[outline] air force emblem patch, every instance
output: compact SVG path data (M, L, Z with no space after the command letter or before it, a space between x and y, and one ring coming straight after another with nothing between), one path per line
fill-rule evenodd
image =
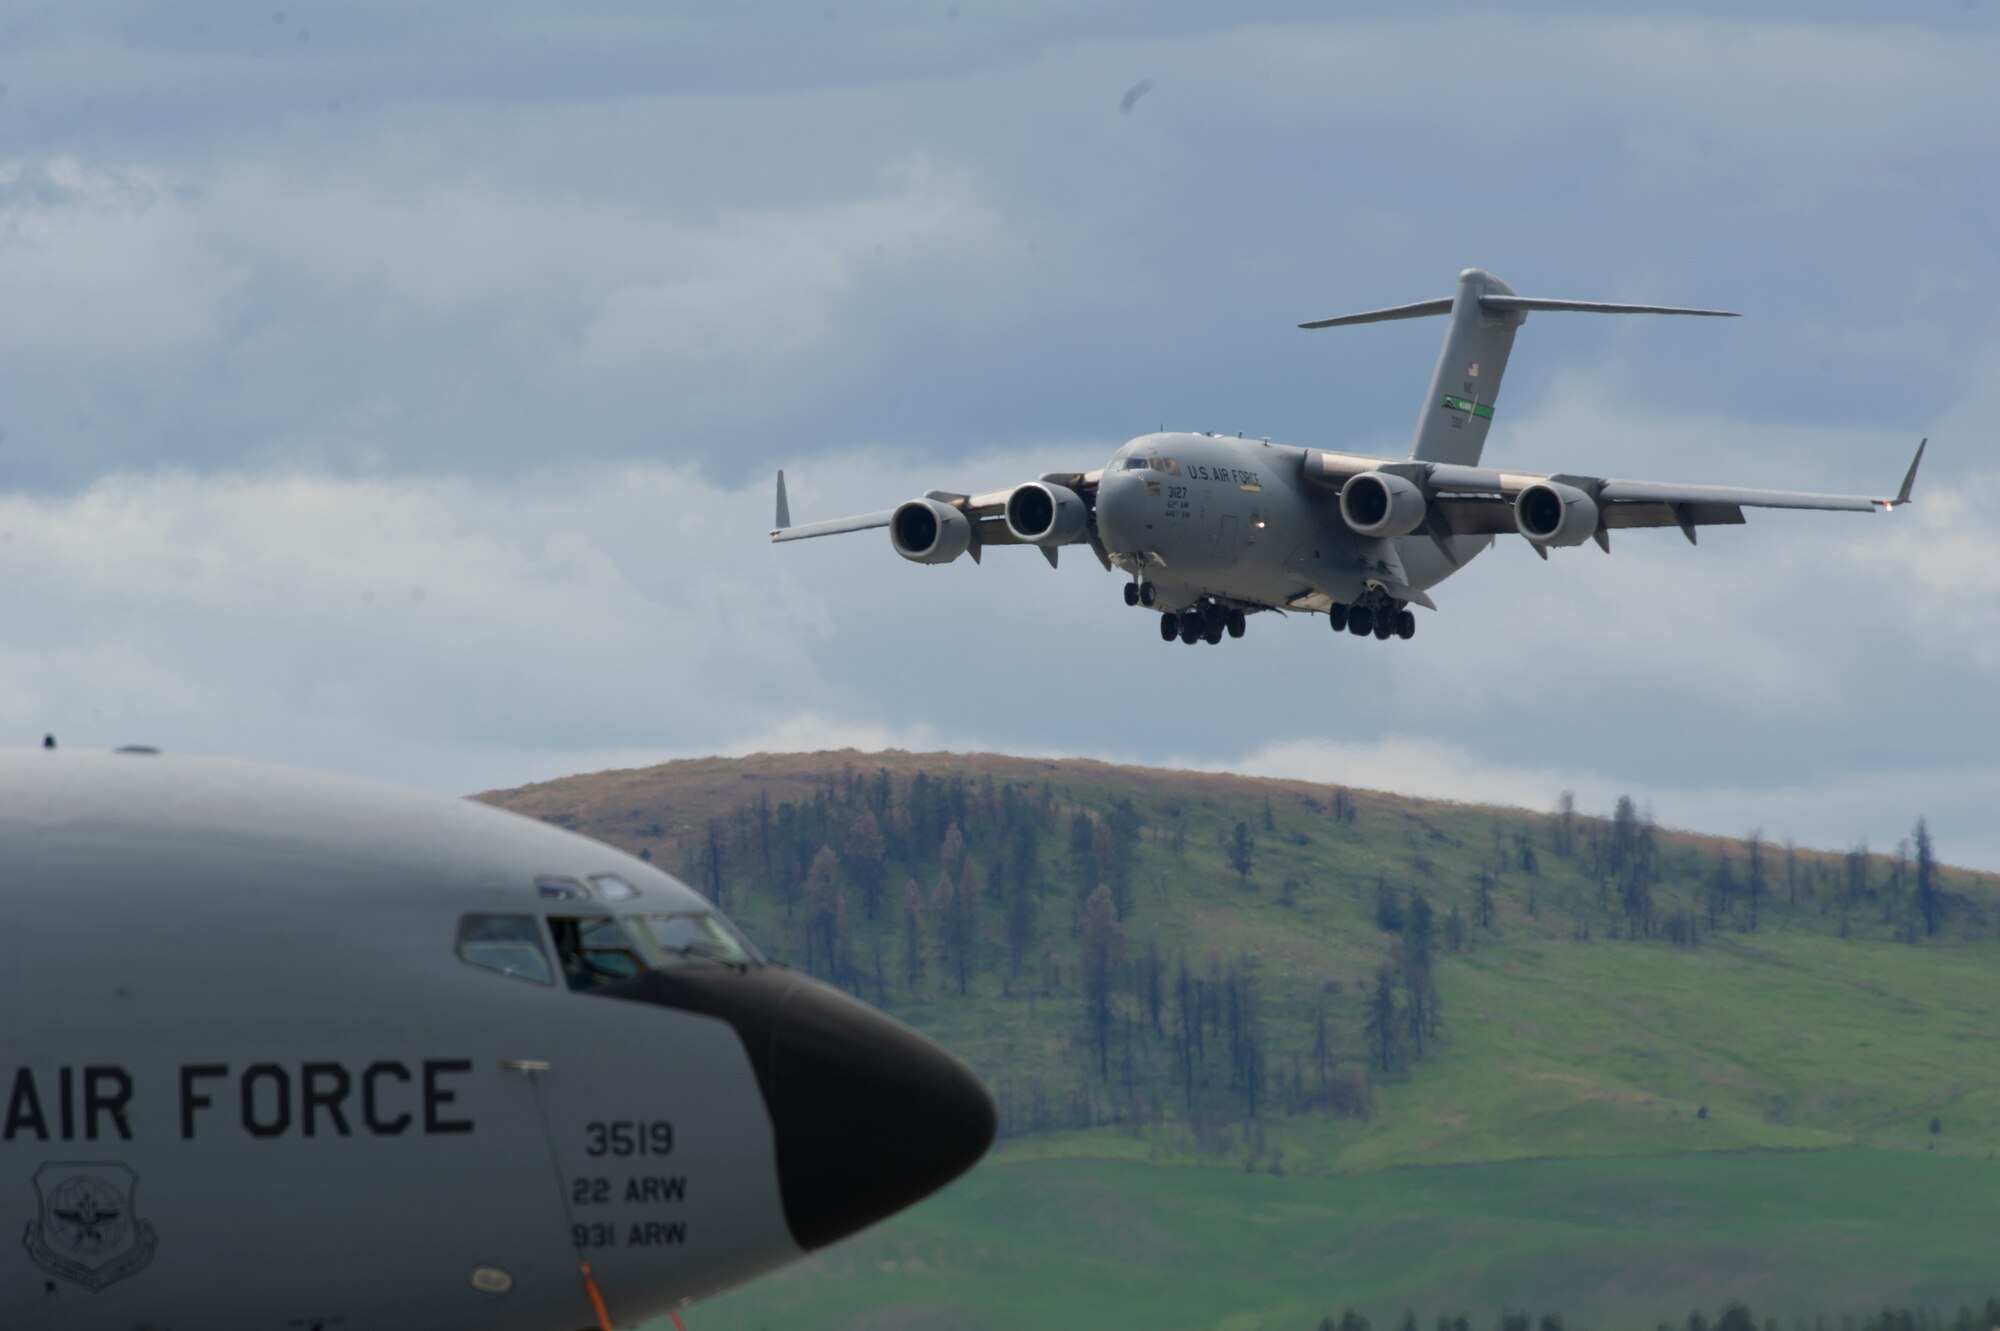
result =
M32 1177L39 1201L39 1218L27 1225L23 1243L36 1265L50 1274L96 1292L145 1268L153 1257L158 1243L153 1226L134 1214L136 1173L122 1162L57 1162L44 1165Z

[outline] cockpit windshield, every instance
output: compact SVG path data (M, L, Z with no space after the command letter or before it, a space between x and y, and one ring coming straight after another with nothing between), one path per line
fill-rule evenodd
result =
M1123 470L1147 470L1153 465L1149 459L1139 456L1128 456L1124 461Z
M680 913L629 918L659 966L671 966L705 962L737 966L759 965L766 959L722 917L704 910Z

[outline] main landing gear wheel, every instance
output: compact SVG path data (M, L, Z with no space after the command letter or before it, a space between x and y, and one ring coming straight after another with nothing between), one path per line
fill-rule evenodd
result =
M1393 615L1385 613L1377 617L1373 632L1377 640L1386 641L1395 633L1395 624Z
M1203 631L1202 636L1204 640L1211 645L1220 644L1225 632L1225 626L1222 618L1218 616L1210 619Z
M1123 593L1125 603L1128 607L1138 605L1140 601L1140 592L1136 583L1128 582L1124 587Z
M1367 606L1350 607L1347 624L1348 630L1353 636L1366 636L1374 629L1374 612Z
M1330 626L1335 633L1346 629L1350 611L1347 605L1340 603L1333 603L1328 610Z
M1416 627L1416 618L1412 612L1406 609L1396 613L1394 624L1394 633L1399 639L1408 640L1413 638Z
M1156 588L1148 581L1141 581L1138 585L1138 594L1141 604L1150 607L1154 605L1156 600Z
M1165 612L1160 617L1160 631L1163 641L1172 642L1180 635L1180 628L1177 616L1171 612Z
M1203 624L1200 617L1192 613L1180 615L1180 640L1187 645L1192 645L1201 640L1203 632Z
M1239 609L1231 609L1228 613L1226 624L1226 631L1231 638L1239 639L1244 636L1247 626L1245 613Z

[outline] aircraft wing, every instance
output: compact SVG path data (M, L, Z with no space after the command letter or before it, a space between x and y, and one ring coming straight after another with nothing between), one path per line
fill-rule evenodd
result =
M794 541L822 536L886 527L891 520L894 510L886 510L873 513L795 526L782 525L771 532L772 542Z
M1857 511L1888 510L1911 501L1911 489L1928 440L1921 441L1895 497L1823 493L1506 471L1464 465L1383 461L1349 454L1323 453L1307 458L1307 475L1323 484L1337 486L1369 469L1402 476L1432 493L1427 530L1438 536L1510 534L1518 530L1512 505L1521 492L1537 484L1550 483L1584 491L1598 506L1602 528L1678 527L1693 541L1696 526L1743 524L1745 508Z
M1025 544L1010 527L1005 513L1009 499L1021 486L975 494L931 490L920 498L960 510L971 526L971 541L966 551L977 561L982 546ZM792 525L783 471L777 472L775 524L769 535L773 542L785 542L891 526L898 508L801 525ZM1069 490L1081 499L1088 510L1094 510L1101 468L1084 472L1056 472L1041 474L1036 481ZM1083 538L1108 568L1108 558L1097 539L1093 525ZM1056 546L1042 545L1042 553L1052 564L1056 562Z

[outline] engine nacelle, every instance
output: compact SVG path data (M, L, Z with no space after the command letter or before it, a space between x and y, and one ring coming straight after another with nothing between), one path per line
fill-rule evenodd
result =
M960 509L936 500L924 498L906 501L893 512L889 526L893 547L904 559L925 564L942 564L951 562L967 551L974 536L971 524Z
M1557 482L1543 481L1526 487L1517 496L1514 506L1517 527L1521 534L1539 545L1561 547L1578 545L1596 534L1600 518L1598 505L1583 491Z
M1423 492L1417 485L1399 476L1381 472L1367 472L1350 478L1341 489L1339 503L1342 518L1356 533L1371 537L1399 537L1415 531L1424 521L1427 505Z
M1039 481L1019 485L1009 494L1005 507L1005 521L1010 532L1018 541L1039 546L1060 546L1083 539L1090 513L1081 498L1066 487Z

